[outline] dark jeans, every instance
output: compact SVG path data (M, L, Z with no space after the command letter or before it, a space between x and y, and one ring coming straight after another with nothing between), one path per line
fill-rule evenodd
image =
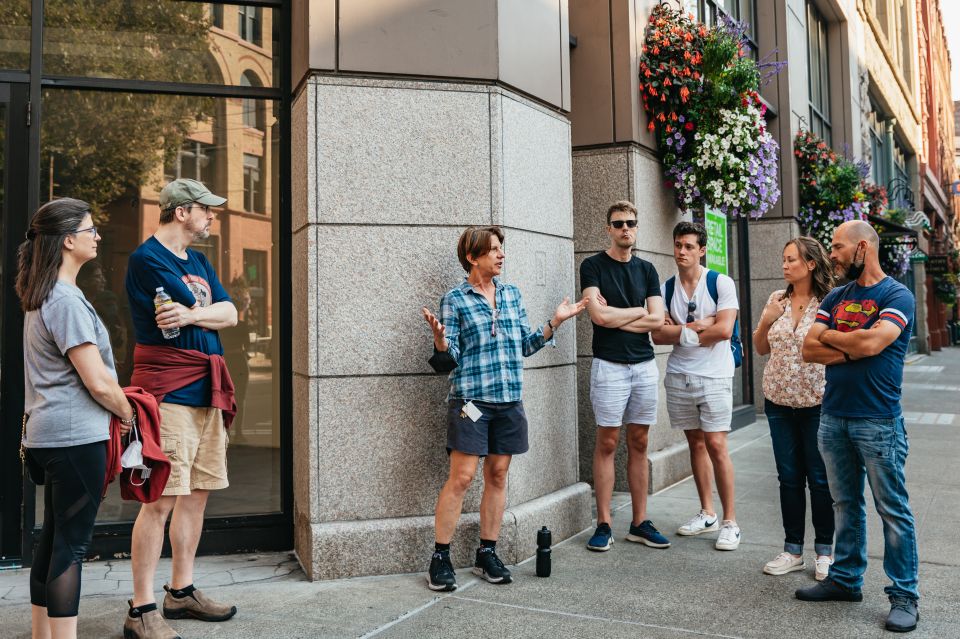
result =
M818 449L818 430L820 426L820 406L804 408L790 408L765 400L765 412L769 425L780 486L780 500L785 536L784 551L801 555L804 543L806 500L806 486L809 486L813 528L815 532L815 550L818 555L831 555L834 535L833 501L830 494L824 462Z

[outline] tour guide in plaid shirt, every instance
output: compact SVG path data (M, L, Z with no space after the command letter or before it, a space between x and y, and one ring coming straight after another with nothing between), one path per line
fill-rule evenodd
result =
M458 586L450 557L450 543L461 512L464 495L473 481L480 457L486 458L483 465L484 487L480 507L480 541L473 572L492 583L510 584L511 574L494 552L505 505L507 475L512 456L528 451L527 422L521 399L523 358L532 355L553 339L558 325L585 309L586 301L571 303L566 297L548 321L535 331L531 331L519 289L499 281L505 255L503 249L504 233L498 226L467 228L458 241L458 258L467 275L463 282L445 295L441 302L439 319L424 307L423 314L432 329L436 351L448 353L456 365L450 376L447 445L450 461L449 477L439 495L435 518L436 542L427 580L431 590L453 591Z

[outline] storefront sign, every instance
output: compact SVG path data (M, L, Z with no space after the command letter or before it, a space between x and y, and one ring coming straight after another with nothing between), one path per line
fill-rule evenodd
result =
M707 236L706 266L710 269L726 275L728 274L727 241L727 218L723 213L707 208L705 212L705 225Z
M929 256L926 265L926 272L930 275L943 275L947 273L949 269L948 259L948 255L938 255L934 254Z

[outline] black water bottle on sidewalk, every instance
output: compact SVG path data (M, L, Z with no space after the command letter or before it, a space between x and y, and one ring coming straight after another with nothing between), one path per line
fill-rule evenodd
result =
M551 573L551 547L552 535L545 525L537 534L536 573L538 577L549 577Z

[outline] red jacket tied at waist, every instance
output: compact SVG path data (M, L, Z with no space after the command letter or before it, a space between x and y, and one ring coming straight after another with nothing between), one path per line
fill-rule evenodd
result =
M156 398L139 387L132 386L122 389L136 411L144 464L151 469L148 480L143 481L139 470L121 468L121 458L124 448L120 431L121 425L118 416L112 415L107 450L107 470L104 487L104 496L110 483L120 476L121 497L125 500L132 500L148 503L155 501L161 496L171 472L171 464L162 451L160 444L160 416ZM133 483L130 478L132 471L136 473Z
M134 352L134 368L130 384L142 387L156 397L157 402L161 403L167 394L209 376L211 380L211 406L223 410L224 428L229 428L237 412L233 383L223 357L219 355L208 355L198 351L165 346L136 344Z

